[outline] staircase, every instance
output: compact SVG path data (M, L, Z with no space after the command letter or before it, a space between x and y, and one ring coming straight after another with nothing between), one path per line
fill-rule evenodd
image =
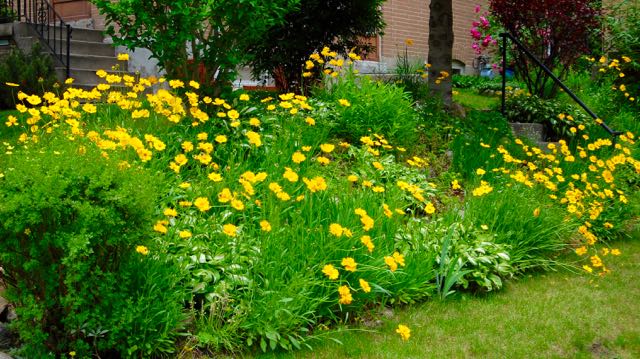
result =
M110 72L127 73L128 69L126 61L118 61L116 56L115 49L111 44L104 43L104 37L101 31L88 29L73 28L71 37L69 59L69 77L74 79L73 86L89 90L104 81L96 76L96 71L101 69ZM41 41L43 51L49 52L42 39L25 23L14 23L14 38L17 45L22 49L28 51L34 43ZM57 76L62 81L67 79L67 67L53 55L54 64ZM68 45L64 35L62 43L63 48Z
M128 73L128 62L117 60L114 46L104 42L104 37L101 31L78 28L73 28L65 22L48 0L0 0L0 8L4 9L3 13L7 13L7 8L13 19L13 39L18 47L24 51L30 51L34 43L40 43L43 52L49 53L53 60L57 76L62 82L69 77L74 79L73 86L80 88L91 89L101 82L95 73L98 69L109 72Z

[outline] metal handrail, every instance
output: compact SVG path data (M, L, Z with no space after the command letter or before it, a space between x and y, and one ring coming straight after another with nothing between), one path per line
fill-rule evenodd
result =
M15 12L15 20L19 21L23 21L30 24L52 53L55 58L59 60L62 65L66 67L66 76L70 78L70 55L71 35L73 30L70 25L66 23L55 9L53 5L46 0L0 0L0 4L4 3Z
M561 88L579 105L603 128L615 139L618 136L624 133L612 129L601 119L581 100L546 66L533 54L516 38L511 33L504 32L499 35L503 39L502 50L502 96L501 111L503 115L505 114L506 94L506 64L507 40L509 39L516 45L517 49L523 53L552 78L555 83Z

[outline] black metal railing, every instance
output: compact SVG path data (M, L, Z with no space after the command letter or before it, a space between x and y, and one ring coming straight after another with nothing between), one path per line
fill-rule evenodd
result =
M5 4L13 10L15 21L23 21L31 25L47 48L51 51L52 55L66 68L66 77L70 77L70 50L72 29L70 25L65 23L61 16L57 13L54 7L46 0L0 0L0 2Z
M612 129L601 119L579 98L546 66L517 39L511 33L501 33L500 36L502 40L502 96L501 110L503 115L505 114L506 92L506 73L507 41L510 40L516 45L517 50L523 53L547 74L554 82L595 120L603 128L614 138L624 133Z

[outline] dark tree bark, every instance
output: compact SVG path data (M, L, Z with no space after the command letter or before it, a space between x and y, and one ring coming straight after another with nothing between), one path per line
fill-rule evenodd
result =
M451 79L452 69L452 54L454 37L453 28L453 11L452 0L430 0L430 7L429 32L429 45L428 62L431 66L429 73L429 83L430 87L435 94L439 94L442 98L445 106L450 107L452 99ZM443 70L448 75L445 79L442 75Z

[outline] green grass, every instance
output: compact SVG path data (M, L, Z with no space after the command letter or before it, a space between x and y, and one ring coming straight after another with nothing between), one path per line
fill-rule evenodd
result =
M340 340L342 345L326 339L312 344L315 349L287 354L271 354L265 357L316 358L419 358L442 357L515 358L548 357L607 358L612 357L631 358L640 356L640 273L640 233L635 233L634 240L614 244L623 251L620 257L607 258L614 272L603 278L594 278L579 274L563 272L530 275L509 283L503 291L481 297L465 295L446 301L431 301L419 306L411 307L380 317L382 324L374 328L361 326L356 329L319 333L322 337ZM411 339L404 343L393 329L402 322L412 329Z
M477 90L473 89L453 89L458 92L453 98L455 102L459 103L464 106L472 109L481 110L487 110L493 108L498 105L500 101L500 97L496 96L480 95Z

